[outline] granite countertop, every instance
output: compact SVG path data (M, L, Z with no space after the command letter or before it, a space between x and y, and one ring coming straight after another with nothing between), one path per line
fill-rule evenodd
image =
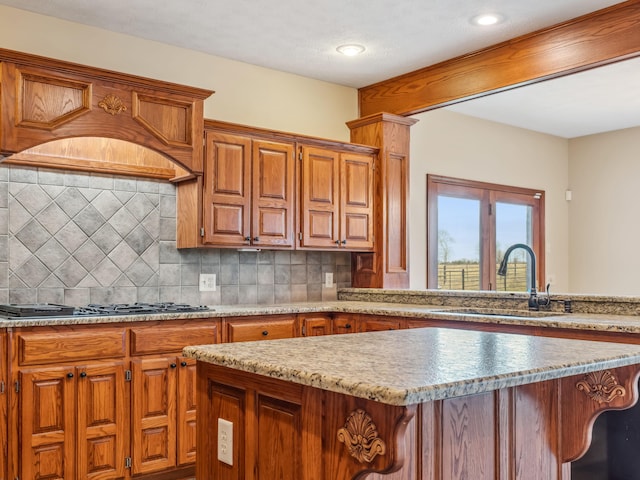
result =
M561 311L547 312L526 312L521 306L511 307L500 303L500 308L492 308L490 303L481 298L461 301L454 306L441 301L438 305L403 303L394 303L358 300L340 300L328 302L314 302L273 305L247 305L211 306L211 310L185 313L173 313L105 316L71 316L49 317L7 318L0 317L0 328L42 326L97 324L210 318L252 316L265 315L332 312L389 316L399 316L418 319L423 318L443 320L454 322L468 322L513 325L520 325L594 331L602 331L640 334L640 315L620 314L613 308L610 313L572 313L566 314ZM526 302L526 297L521 295L516 297L520 303ZM494 294L497 299L505 298L504 294Z
M437 328L418 329L263 341L185 347L183 354L201 361L393 405L407 405L472 394L628 365L640 363L640 346L621 344Z

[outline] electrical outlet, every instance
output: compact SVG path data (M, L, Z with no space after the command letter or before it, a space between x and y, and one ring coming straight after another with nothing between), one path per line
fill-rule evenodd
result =
M216 291L216 274L200 274L199 279L199 291Z
M233 423L218 417L218 441L217 456L218 460L229 465L233 466Z
M325 287L327 288L331 288L333 285L333 273L329 272L325 273Z

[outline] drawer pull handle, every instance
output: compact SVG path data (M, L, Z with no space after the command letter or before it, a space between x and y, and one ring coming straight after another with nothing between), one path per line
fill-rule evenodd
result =
M171 363L170 366L171 368L175 368L177 367L176 363Z
M80 375L81 378L85 378L87 375L87 373L85 372L81 372Z
M183 361L182 360L181 365L182 367L186 367L187 366L187 362Z
M74 376L74 374L72 373L68 373L67 376L69 378L73 378Z
M268 336L268 332L269 333L267 330L263 330L265 331L262 331L262 335L264 336Z

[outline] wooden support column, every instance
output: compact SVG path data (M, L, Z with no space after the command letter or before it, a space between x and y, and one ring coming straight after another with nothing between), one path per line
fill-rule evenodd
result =
M390 114L382 113L368 116L346 123L351 131L351 141L380 148L375 168L374 214L375 218L374 235L374 251L352 253L352 286L363 288L409 288L409 238L408 234L409 212L409 168L410 128L418 120Z

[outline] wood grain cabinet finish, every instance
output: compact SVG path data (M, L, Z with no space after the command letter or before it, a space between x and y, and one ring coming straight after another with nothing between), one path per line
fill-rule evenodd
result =
M267 141L239 135L228 134L215 131L206 131L206 155L203 193L204 229L203 244L215 246L248 246L290 249L294 247L294 144Z
M125 391L125 369L122 361L93 363L77 366L23 369L20 373L20 391L19 395L21 439L20 479L34 480L43 478L78 479L90 479L121 478L125 476L125 460L128 443L128 420Z
M196 405L195 360L178 357L141 358L132 360L132 475L152 473L195 464L196 457Z
M406 323L404 318L399 317L395 317L371 315L361 315L359 321L359 331L363 332L380 331L397 330L406 328Z
M332 334L342 334L355 333L359 332L360 315L356 314L338 313L334 313L332 321Z
M302 315L298 315L298 323L300 327L300 336L317 336L328 335L332 333L332 321L331 314L306 314Z
M373 246L373 195L374 185L373 166L374 160L372 156L354 153L346 153L324 148L301 146L302 164L300 179L300 248L332 249L339 248L349 250L371 250Z
M298 326L296 315L271 315L273 316L227 318L223 320L223 334L222 338L223 342L255 341L262 340L289 338L293 338L297 336Z
M5 390L0 387L0 412L5 420L0 428L0 440L7 446L9 455L3 457L0 465L12 478L29 479L102 480L137 478L183 478L193 476L196 454L196 361L180 356L183 347L190 344L217 343L220 339L220 321L215 318L153 322L143 322L124 325L85 325L50 327L28 327L15 329L10 335L0 334L1 362L6 362L6 352L10 352L10 364L0 363L0 381L12 380L10 408L6 408ZM6 442L8 432L14 440ZM11 350L4 349L6 340Z
M189 172L202 173L203 101L214 92L206 90L172 84L15 52L0 48L0 64L2 81L0 150L5 153L15 153L51 141L76 137L97 137L117 139L135 143L164 153ZM74 168L88 170L99 168L99 164L88 162L70 165ZM46 166L57 168L69 168L62 158ZM131 167L129 172L119 172L145 176L144 168Z

